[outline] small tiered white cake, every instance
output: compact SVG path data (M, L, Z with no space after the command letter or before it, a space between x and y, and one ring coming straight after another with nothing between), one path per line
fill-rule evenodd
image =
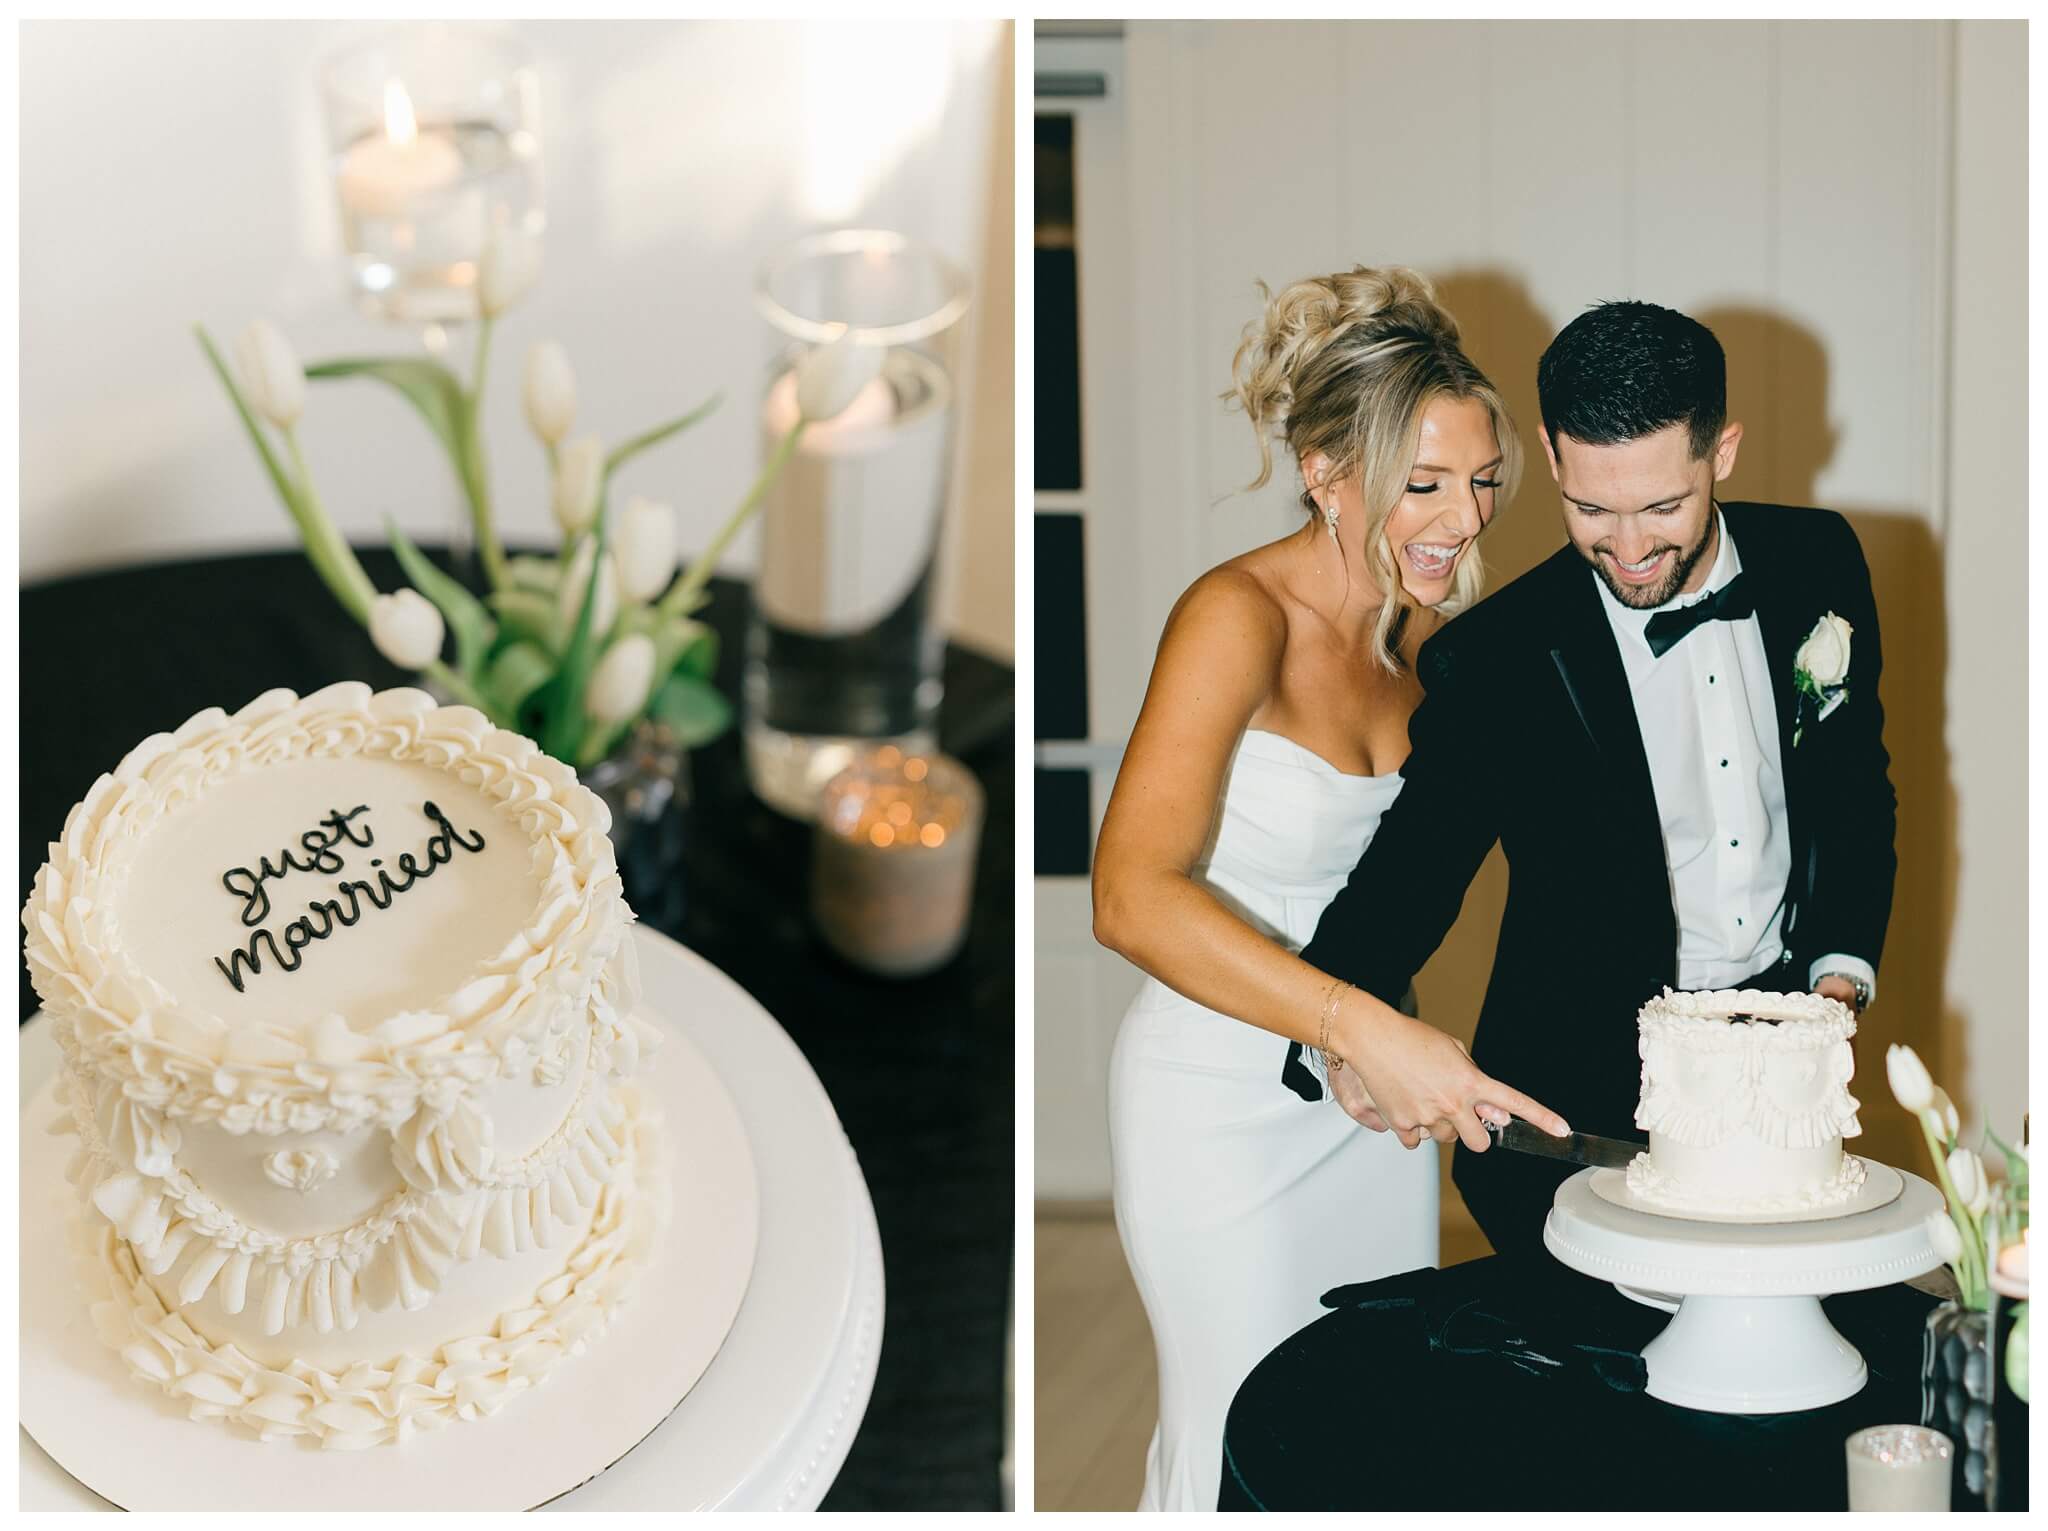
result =
M72 1169L84 1195L76 1227L96 1329L134 1374L200 1417L332 1447L365 1447L495 1411L594 1340L631 1289L665 1213L657 1122L625 1080L654 1034L631 1014L638 982L604 803L531 742L420 692L345 684L303 698L275 690L230 717L216 708L140 745L73 810L24 911L28 965L65 1058L58 1090L82 1143Z
M1737 991L1686 993L1667 990L1639 1012L1641 1094L1634 1122L1648 1133L1648 1152L1637 1156L1626 1171L1627 1188L1640 1200L1677 1210L1733 1215L1770 1215L1823 1209L1856 1196L1866 1176L1864 1163L1843 1151L1843 1139L1859 1134L1858 1103L1849 1093L1856 1022L1850 1008L1824 996Z

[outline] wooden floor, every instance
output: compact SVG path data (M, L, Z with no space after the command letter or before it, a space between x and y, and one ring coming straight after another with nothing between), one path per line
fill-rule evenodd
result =
M1158 1408L1150 1329L1126 1266L1107 1204L1041 1203L1035 1215L1035 1507L1044 1511L1134 1509L1143 1487L1145 1454ZM1449 1264L1490 1254L1489 1246L1454 1195L1445 1197L1440 1261Z

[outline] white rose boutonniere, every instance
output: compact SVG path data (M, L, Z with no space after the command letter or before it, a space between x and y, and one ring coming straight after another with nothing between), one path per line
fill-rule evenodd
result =
M1819 620L1795 654L1794 670L1798 704L1792 743L1796 748L1802 736L1809 704L1817 709L1811 721L1822 722L1850 697L1846 686L1851 660L1852 625L1831 611Z

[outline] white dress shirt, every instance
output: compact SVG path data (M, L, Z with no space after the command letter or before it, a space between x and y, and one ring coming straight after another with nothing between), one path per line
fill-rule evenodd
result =
M1790 870L1791 851L1774 695L1759 620L1705 621L1658 657L1650 649L1645 630L1655 611L1689 606L1708 599L1741 573L1741 558L1716 507L1717 552L1702 588L1657 608L1637 610L1618 601L1598 574L1592 572L1623 660L1655 792L1678 929L1678 987L1688 990L1727 989L1779 962L1785 952L1779 924ZM1830 953L1811 964L1809 986L1828 972L1861 979L1875 991L1874 973L1866 960Z

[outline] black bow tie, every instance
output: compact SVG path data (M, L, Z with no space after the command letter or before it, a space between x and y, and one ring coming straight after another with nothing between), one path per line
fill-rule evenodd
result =
M1660 657L1702 623L1712 620L1738 621L1751 617L1756 609L1746 584L1746 574L1738 573L1730 582L1705 600L1680 608L1658 612L1650 617L1645 629L1645 636L1654 657Z

